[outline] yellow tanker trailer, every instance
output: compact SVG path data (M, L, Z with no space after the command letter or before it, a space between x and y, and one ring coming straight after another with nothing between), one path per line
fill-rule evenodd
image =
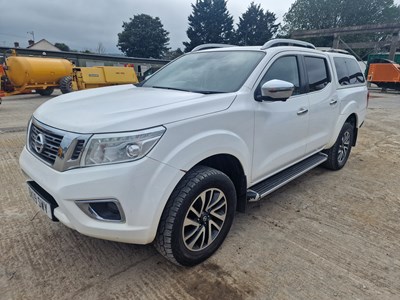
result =
M69 61L65 59L53 58L17 56L14 50L11 56L7 57L3 66L0 65L0 104L1 102L1 97L24 93L31 93L33 89L39 94L43 96L50 96L55 88L60 88L62 93L67 93L78 90L114 85L138 83L138 79L133 67L129 65L125 67L102 66L94 67L76 67Z
M71 76L74 65L69 61L65 59L53 58L33 57L17 56L14 50L12 55L5 59L4 70L4 74L1 79L0 88L6 96L35 91L39 94L45 96L51 95L54 89L59 86L60 79L66 76Z

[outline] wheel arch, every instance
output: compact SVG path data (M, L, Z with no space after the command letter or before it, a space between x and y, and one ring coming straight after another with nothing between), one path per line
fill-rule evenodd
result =
M149 157L179 171L174 178L170 178L168 186L163 192L162 199L154 216L154 225L159 226L161 216L166 207L172 193L186 174L195 167L201 165L213 168L222 172L228 176L234 184L236 190L237 200L236 207L238 211L245 211L248 174L250 174L252 161L251 159L252 147L248 141L240 135L231 131L223 130L202 130L196 133L187 134L187 129L180 125L175 132L171 125L157 146L149 153Z
M354 113L353 113L346 119L345 123L350 123L353 127L354 131L354 135L352 143L352 146L355 146L356 144L358 133L358 125L357 127L358 121L358 116Z
M232 154L229 154L225 152L211 155L191 162L190 167L180 168L180 174L176 177L168 188L168 191L164 191L165 201L162 201L161 205L154 215L153 239L156 235L156 233L160 225L161 217L168 204L171 199L170 197L174 190L180 183L188 172L197 166L206 166L220 171L229 177L232 181L235 187L237 199L236 206L236 210L240 212L245 212L247 201L247 180L245 167L238 157Z
M353 125L354 131L354 137L352 146L356 146L357 134L358 136L359 119L357 114L353 112L353 113L350 114L346 116L347 115L340 115L335 127L333 134L329 143L327 144L326 149L327 149L333 146L333 145L336 141L343 126L346 122L347 122Z
M247 200L246 196L247 188L247 179L243 167L238 158L232 155L228 154L217 154L204 159L195 165L196 166L200 165L210 167L218 170L222 172L228 176L232 181L234 185L236 190L237 200L237 210L241 212L245 211Z

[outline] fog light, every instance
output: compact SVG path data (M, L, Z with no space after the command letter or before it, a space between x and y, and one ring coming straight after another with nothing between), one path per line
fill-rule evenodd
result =
M117 199L103 199L101 200L80 200L74 201L77 205L85 214L94 219L102 221L115 222L125 222L125 217L121 206Z

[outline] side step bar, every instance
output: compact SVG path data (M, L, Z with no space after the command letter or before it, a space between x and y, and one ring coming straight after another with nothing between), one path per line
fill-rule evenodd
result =
M322 153L318 153L284 170L251 187L247 191L247 198L248 202L254 202L259 201L263 197L269 194L291 181L312 169L321 164L327 160L327 155Z

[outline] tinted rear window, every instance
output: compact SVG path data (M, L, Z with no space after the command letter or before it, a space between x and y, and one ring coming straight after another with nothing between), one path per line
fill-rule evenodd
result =
M346 85L350 84L349 75L349 73L346 66L345 59L341 58L334 58L334 61L338 77L338 81L340 85Z
M349 74L350 84L364 83L365 81L364 77L358 64L358 62L352 59L346 59L346 65L349 71Z
M363 83L365 82L365 79L357 62L353 59L341 57L335 57L334 60L335 65L338 77L338 81L340 85L345 85Z
M311 92L320 90L324 88L330 81L329 71L328 70L326 61L324 58L314 57L305 57L305 61L309 84L309 91Z

